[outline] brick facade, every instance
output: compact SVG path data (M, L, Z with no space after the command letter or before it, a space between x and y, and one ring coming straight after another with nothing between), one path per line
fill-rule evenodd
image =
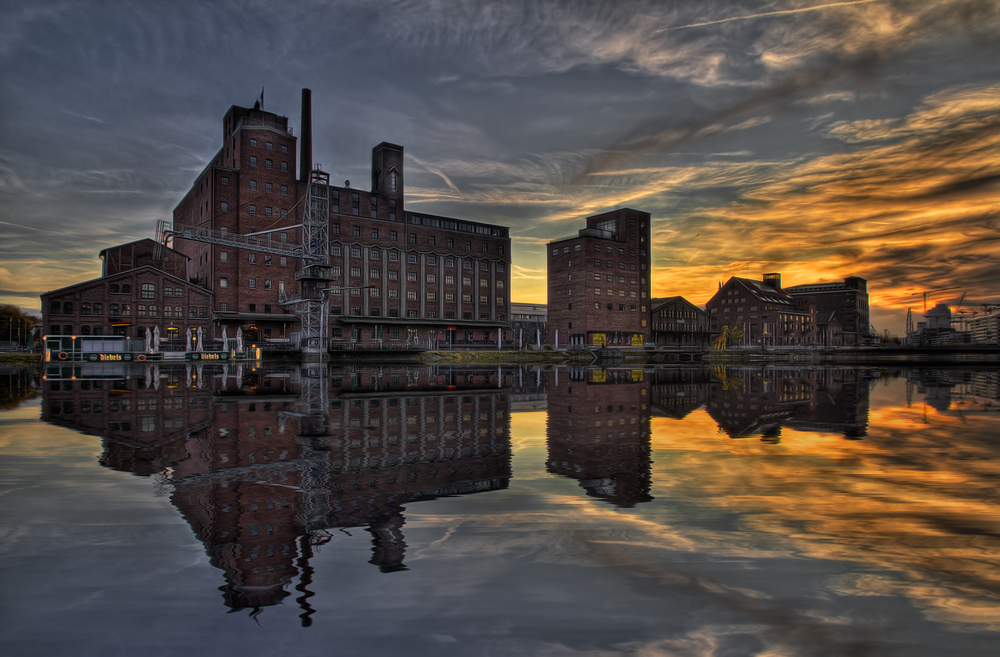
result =
M650 318L651 264L650 230L650 213L625 208L586 218L586 229L580 230L578 236L550 242L547 247L548 295L548 343L558 346L592 344L640 346L651 339Z
M327 187L332 278L329 287L330 315L326 331L332 348L353 343L496 343L498 329L509 342L510 244L508 228L406 210L404 206L405 176L403 147L385 142L373 147L370 190L346 183ZM214 329L216 336L225 326L230 337L239 326L247 338L267 343L297 340L298 321L293 308L281 302L301 297L295 276L304 263L291 255L266 254L182 238L184 229L213 231L213 235L256 235L260 243L285 248L302 243L297 225L302 219L308 172L300 171L296 181L294 163L298 145L285 117L269 112L232 106L223 120L223 145L174 212L175 248L191 257L192 277L215 292Z
M207 337L211 322L210 315L213 303L211 292L188 281L185 256L148 239L107 249L100 254L104 261L102 277L41 294L44 335L121 335L142 340L147 332L159 326L161 338L168 345L185 346L187 329L204 328Z

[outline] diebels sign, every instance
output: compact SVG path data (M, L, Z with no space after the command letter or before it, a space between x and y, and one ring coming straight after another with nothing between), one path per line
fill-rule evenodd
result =
M225 361L229 360L229 356L228 352L194 352L187 354L187 359L195 361L201 360L204 361Z
M133 361L133 354L129 353L89 353L84 355L84 359L93 362L112 362Z

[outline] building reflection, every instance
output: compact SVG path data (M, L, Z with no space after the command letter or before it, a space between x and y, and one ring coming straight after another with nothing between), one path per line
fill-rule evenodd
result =
M204 546L213 566L225 572L224 602L231 610L260 609L282 602L295 589L303 623L309 625L313 549L331 540L333 529L361 528L372 535L372 564L387 573L405 570L404 505L425 499L506 488L511 477L508 397L516 372L497 369L441 368L329 368L321 366L261 370L240 366L203 368L127 365L47 369L43 420L103 438L102 464L115 469L160 477L172 490L169 497Z
M843 368L763 368L720 367L715 369L711 383L707 411L722 430L732 438L743 438L759 435L764 442L780 442L783 427L826 433L840 433L850 439L859 439L867 434L870 386L878 375L866 370Z
M591 369L580 367L561 367L546 373L548 403L547 436L548 456L546 467L548 472L576 479L587 494L620 507L629 507L651 500L650 385L642 369Z

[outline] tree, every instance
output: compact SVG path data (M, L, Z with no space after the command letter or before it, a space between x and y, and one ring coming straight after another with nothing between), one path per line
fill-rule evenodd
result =
M0 342L16 342L21 345L28 345L31 331L38 323L38 318L29 315L20 308L12 304L1 304L0 309Z
M718 350L725 350L730 342L736 343L743 339L744 333L742 327L738 325L724 325L720 334L715 340L714 347Z

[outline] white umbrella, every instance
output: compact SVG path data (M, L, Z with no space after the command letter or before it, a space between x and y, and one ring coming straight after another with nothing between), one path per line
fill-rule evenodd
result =
M153 349L152 353L159 353L160 334L158 325L153 328Z
M196 369L197 385L198 389L202 389L204 386L203 370L203 366L200 362L196 365Z
M227 333L225 324L222 327L221 335L222 347L222 351L227 352L229 351Z
M152 353L152 332L148 328L145 332L145 353Z
M240 354L243 350L243 340L242 327L238 327L236 335L236 352Z
M152 368L153 372L153 384L154 390L159 390L160 377L159 374L159 366L155 364Z
M198 352L204 352L203 345L204 331L203 327L198 326L196 334L197 336L197 346L196 348Z
M151 365L147 365L145 373L145 385L146 389L152 388L153 384L152 373L153 369Z
M194 382L192 378L192 367L190 363L185 365L186 377L186 381L188 389L194 388Z
M192 349L192 329L188 328L186 331L186 351L191 353Z

